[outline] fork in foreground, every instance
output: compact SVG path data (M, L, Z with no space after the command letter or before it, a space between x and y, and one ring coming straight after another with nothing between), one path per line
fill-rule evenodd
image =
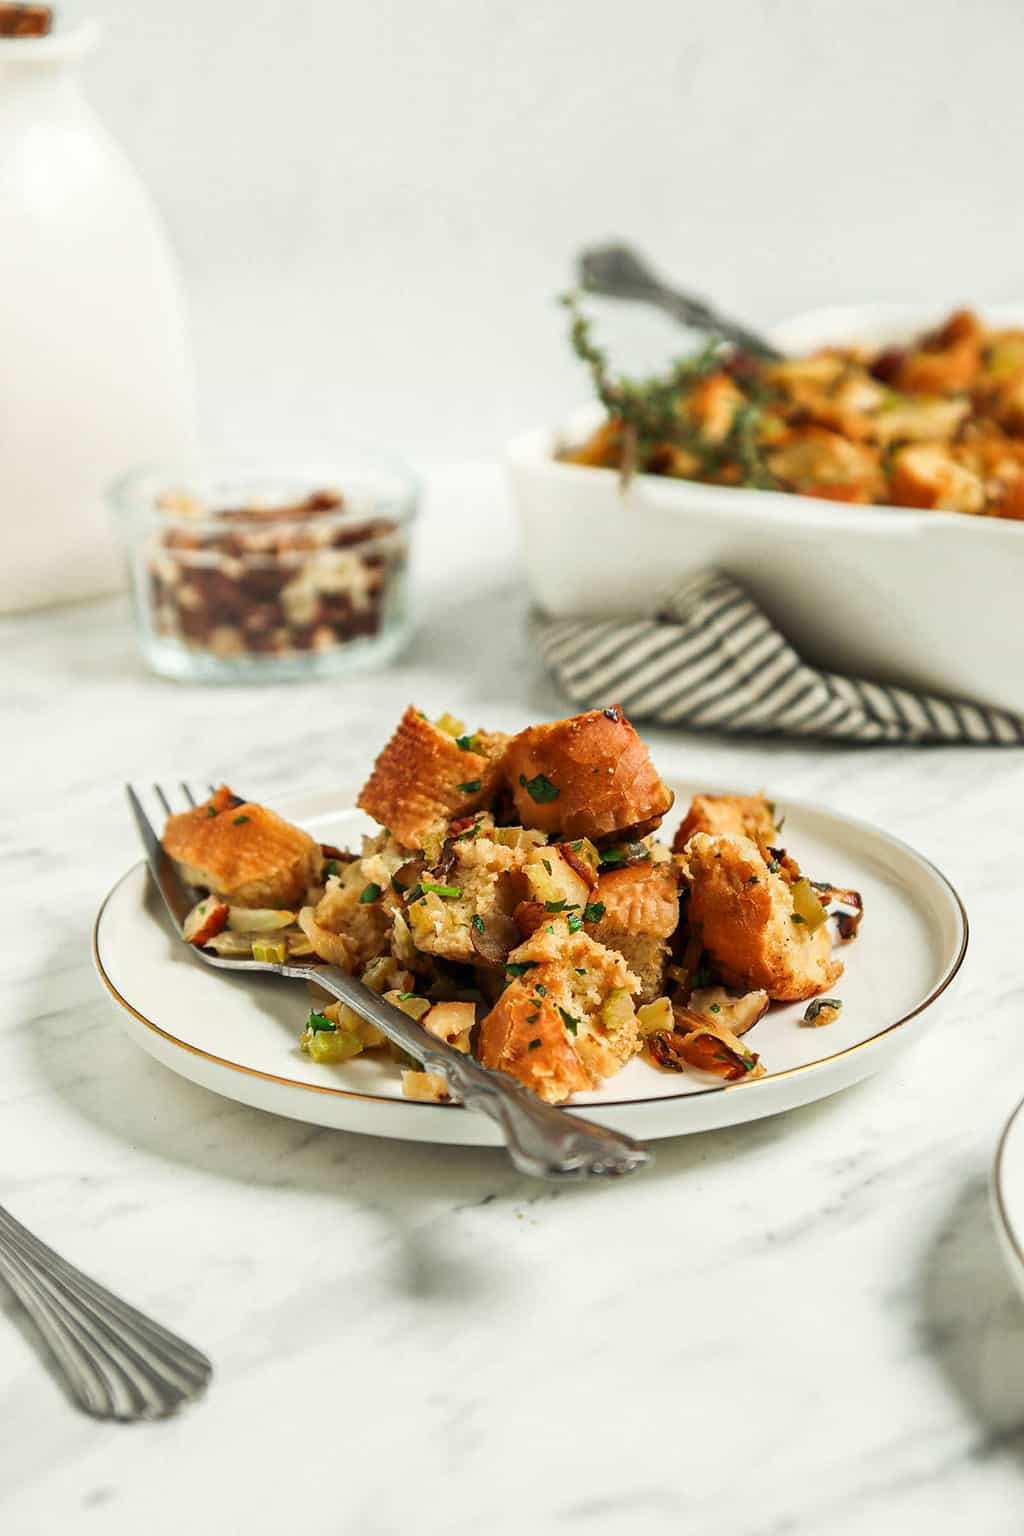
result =
M310 979L361 1015L429 1071L443 1074L452 1097L464 1107L486 1115L498 1125L513 1163L520 1173L559 1181L627 1175L652 1160L648 1149L628 1136L597 1125L547 1104L510 1076L485 1069L475 1059L446 1044L357 979L331 964L298 960L288 963L224 958L190 944L188 949L206 964L227 971L266 972L306 982ZM180 939L185 919L200 895L184 882L151 825L136 791L128 784L127 793L154 881ZM159 784L153 789L162 807L170 813L171 798ZM186 784L180 787L189 805L195 802Z
M163 1418L202 1394L213 1372L207 1356L70 1265L0 1206L0 1274L34 1322L77 1404L94 1417L124 1421Z

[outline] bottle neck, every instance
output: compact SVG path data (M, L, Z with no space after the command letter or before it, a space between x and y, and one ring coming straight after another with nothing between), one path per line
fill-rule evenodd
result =
M96 24L88 23L69 31L42 38L0 40L0 118L6 119L6 127L17 126L27 114L29 120L44 107L50 113L68 114L84 108L84 98L81 93L78 68L80 62L91 50L97 38Z
M90 21L68 30L37 38L0 38L0 93L24 86L31 89L63 79L73 78L81 60L93 50L99 35L97 24Z

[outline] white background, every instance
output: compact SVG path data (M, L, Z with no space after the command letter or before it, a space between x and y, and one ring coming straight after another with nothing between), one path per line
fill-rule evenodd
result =
M920 298L936 303L1021 298L1024 9L1010 0L971 5L945 0L718 3L501 0L174 0L78 0L73 13L99 16L106 35L86 70L92 100L151 185L179 253L193 310L205 422L215 438L344 430L387 442L421 464L494 452L511 432L552 417L587 392L551 297L567 283L579 244L614 232L628 235L682 281L761 321L832 300ZM639 333L627 359L676 341L669 330L619 323L615 334Z

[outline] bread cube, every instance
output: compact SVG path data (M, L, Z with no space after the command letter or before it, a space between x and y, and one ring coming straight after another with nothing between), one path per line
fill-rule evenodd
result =
M785 485L798 492L820 495L835 494L837 499L871 502L881 486L880 458L876 449L869 444L852 442L839 433L815 425L792 431L786 440L766 456L772 473Z
M600 918L587 924L587 932L598 942L621 955L640 983L639 999L647 1003L663 990L665 969L670 953L669 941L679 925L679 870L672 861L658 862L651 860L602 874L591 902L591 910L604 908Z
M522 825L535 828L566 841L583 838L599 841L615 837L639 837L655 829L672 803L672 794L660 780L642 740L617 706L526 729L509 742L502 763Z
M306 906L299 911L298 921L317 955L350 971L361 971L373 961L390 953L395 915L402 910L391 884L391 877L405 860L405 854L386 832L365 841L363 855L339 866L336 874L328 878L323 894L315 906Z
M480 1026L479 1053L483 1065L513 1074L549 1102L558 1103L616 1071L641 1048L632 1000L640 985L621 957L591 939L582 929L572 931L566 916L554 916L510 955L509 970L512 979Z
M473 936L473 922L497 915L510 917L527 892L522 869L529 855L528 848L504 846L483 835L473 839L457 840L442 872L426 871L422 877L423 895L406 906L405 915L417 950L450 961L471 964L479 960ZM433 885L440 886L439 892L428 888Z
M189 884L211 891L230 904L251 908L287 908L300 902L320 877L322 858L319 842L262 806L239 798L223 785L208 800L183 813L169 817L161 843Z
M422 849L430 837L442 837L450 820L470 814L493 801L501 778L497 760L506 738L483 733L459 738L431 722L411 705L406 711L396 731L377 759L373 770L356 803L408 849Z
M571 855L558 845L544 845L532 849L523 867L528 887L528 898L544 904L547 909L576 910L581 912L589 900L596 876L576 861L570 862Z
M914 443L896 450L892 457L890 490L895 505L958 511L966 513L981 513L985 505L984 483L978 474L958 461L949 447L941 443Z
M827 922L812 928L795 909L792 886L766 863L754 841L737 834L710 835L698 832L689 842L687 852L691 877L689 920L710 955L715 969L728 985L746 993L762 988L773 1000L792 1001L810 998L832 984L842 972L842 964L831 959L832 939Z
M921 345L906 352L892 380L897 389L911 393L930 395L940 395L969 390L977 377L981 364L981 346L984 334L978 318L971 311L961 310L952 314L942 327L924 339Z
M686 816L677 829L672 845L673 853L683 853L690 838L698 831L717 836L724 833L735 833L769 845L776 843L778 839L774 805L768 801L763 792L748 796L697 794L693 798Z

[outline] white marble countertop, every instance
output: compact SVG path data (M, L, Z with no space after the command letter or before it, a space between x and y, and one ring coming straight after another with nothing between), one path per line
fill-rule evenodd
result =
M661 769L817 799L881 823L941 864L965 897L974 931L966 969L931 1031L884 1076L784 1118L659 1144L654 1171L618 1187L552 1190L517 1177L497 1151L415 1146L314 1129L222 1101L164 1070L126 1040L91 970L90 930L100 897L137 852L120 793L125 777L214 773L260 792L355 782L407 701L503 727L563 708L527 657L513 534L495 475L470 470L435 481L420 559L421 629L405 659L383 675L262 691L186 689L148 677L139 664L122 600L0 621L5 782L0 857L7 908L0 974L0 1198L46 1241L210 1353L217 1375L203 1403L162 1424L123 1427L92 1422L67 1404L9 1303L0 1330L0 1527L7 1536L68 1532L464 1533L701 1531L701 1536L851 1536L855 1533L1020 1533L1024 1444L1024 1315L1002 1266L986 1198L995 1138L1024 1086L1015 1040L1020 1004L1016 852L1024 835L1024 754L1011 750L814 749L651 732Z

